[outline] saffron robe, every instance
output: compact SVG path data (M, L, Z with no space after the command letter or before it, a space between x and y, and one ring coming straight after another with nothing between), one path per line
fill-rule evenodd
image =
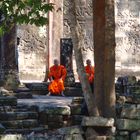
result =
M85 69L89 83L93 83L94 77L94 67L92 66L85 66Z
M64 81L66 77L67 72L65 67L61 65L57 66L55 66L55 65L51 67L50 70L49 75L48 73L48 77L51 81L51 78L54 80L50 83L48 88L49 92L53 93L51 94L56 94L57 95L61 93L63 90L64 92L65 87L64 86Z

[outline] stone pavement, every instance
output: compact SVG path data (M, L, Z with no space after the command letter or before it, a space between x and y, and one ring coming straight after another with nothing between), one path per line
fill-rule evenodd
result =
M44 106L44 105L48 107L58 107L67 106L71 104L72 100L74 97L64 97L54 96L38 95L33 95L33 98L31 99L18 99L17 101L19 105L29 105L27 106L35 105L39 107L40 106Z

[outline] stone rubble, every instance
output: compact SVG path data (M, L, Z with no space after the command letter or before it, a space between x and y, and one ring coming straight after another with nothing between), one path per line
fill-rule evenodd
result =
M84 140L86 135L87 138L88 136L88 140L139 140L140 138L140 96L139 98L140 93L137 92L136 96L134 89L138 91L138 88L139 87L133 88L133 92L128 94L122 94L121 92L117 92L116 96L117 96L116 108L117 118L92 117L84 116L81 112L81 106L83 102L83 97L71 97L73 98L65 97L50 97L42 95L41 96L33 95L33 92L29 91L29 89L25 88L19 89L16 93L14 90L14 96L0 96L0 132L1 134L0 139L5 140L10 140L14 139L23 140L78 140ZM26 93L32 95L32 98L27 98ZM7 135L9 134L16 134L14 135ZM137 83L133 82L134 83L138 86ZM22 95L16 95L20 93ZM132 86L136 86L134 85L130 84ZM23 135L16 135L21 134Z

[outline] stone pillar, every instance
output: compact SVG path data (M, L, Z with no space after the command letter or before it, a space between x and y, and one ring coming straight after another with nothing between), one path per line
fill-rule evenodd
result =
M73 52L73 48L72 39L70 38L64 38L62 39L61 40L61 48L60 55L61 53L60 60L61 64L65 66L67 70L67 76L65 81L65 85L70 86L76 85L75 84L75 80L73 70L73 64L72 60L73 62L72 58Z
M49 51L50 49L49 54L49 65L51 66L53 65L53 61L55 58L59 60L60 60L60 38L63 38L63 0L51 0L48 2L53 3L55 3L53 12L50 12L49 15Z

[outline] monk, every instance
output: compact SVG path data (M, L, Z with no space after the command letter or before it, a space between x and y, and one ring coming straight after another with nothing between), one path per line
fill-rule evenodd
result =
M94 66L91 65L91 61L92 60L88 59L86 61L87 66L86 64L85 69L87 76L88 80L90 84L90 85L93 93L94 83Z
M86 62L87 65L85 67L85 71L87 75L88 80L91 88L92 92L94 92L94 66L91 65L91 60L89 59L87 59ZM88 117L89 113L87 107L87 105L85 101L86 100L84 100L81 107L81 114L83 115L87 115Z
M48 77L50 81L49 88L48 86L49 93L48 95L52 94L55 95L60 95L64 96L63 92L65 88L64 85L64 81L66 77L67 72L65 67L63 65L59 65L59 61L56 59L54 60L54 64L50 69L50 73L49 71Z

